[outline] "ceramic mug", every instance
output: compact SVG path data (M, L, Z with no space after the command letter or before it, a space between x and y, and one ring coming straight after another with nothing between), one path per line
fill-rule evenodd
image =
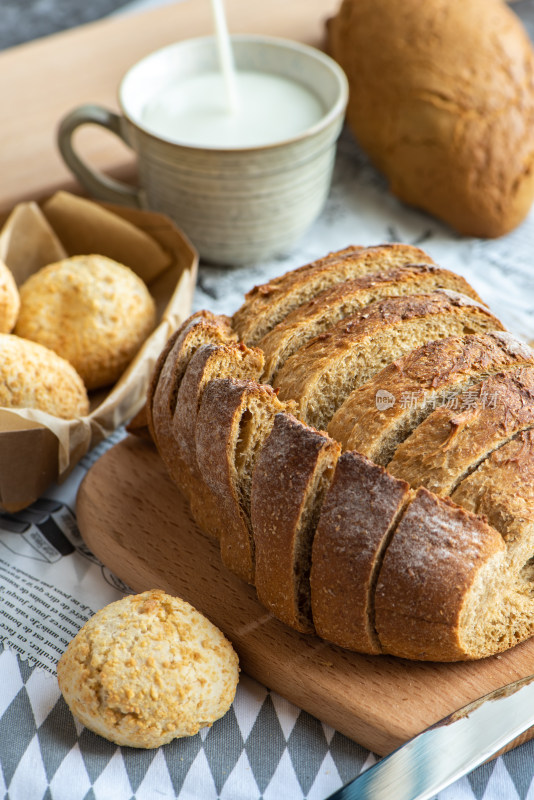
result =
M304 85L318 97L324 110L324 116L298 136L274 144L242 148L201 147L169 140L150 132L142 121L143 109L160 86L206 71L218 69L218 51L213 37L186 40L170 45L143 58L126 73L119 87L120 115L97 105L85 105L72 110L61 122L58 133L58 145L64 161L88 192L97 199L158 211L167 214L191 240L204 259L223 264L245 264L287 252L304 233L320 213L329 191L337 141L342 125L348 97L348 85L344 72L332 59L317 49L292 41L261 36L237 35L231 39L237 69L273 73ZM73 145L73 132L84 124L97 124L112 131L135 151L138 164L139 188L112 179L93 169L80 158Z

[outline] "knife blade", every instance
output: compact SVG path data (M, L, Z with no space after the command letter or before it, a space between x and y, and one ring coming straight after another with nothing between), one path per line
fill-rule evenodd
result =
M498 689L457 710L404 744L331 795L326 800L430 800L440 791L487 760L507 744L534 725L534 674Z

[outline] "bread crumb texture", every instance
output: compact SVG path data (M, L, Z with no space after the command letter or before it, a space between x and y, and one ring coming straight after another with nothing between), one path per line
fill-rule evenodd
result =
M156 318L155 303L143 281L130 269L106 257L95 255L84 255L71 257L45 267L32 275L20 288L21 305L15 333L39 343L53 350L71 363L81 376L89 390L108 385L116 381L133 358L155 326Z
M222 632L189 604L160 590L151 590L140 594L126 597L101 609L87 622L68 646L57 667L59 687L72 713L90 730L119 745L143 748L155 748L179 737L192 736L224 715L234 700L239 671L237 655Z
M70 363L51 350L37 343L24 339L12 334L0 334L0 406L6 408L26 408L37 409L61 418L68 419L86 415L89 411L89 403L86 390L82 380Z

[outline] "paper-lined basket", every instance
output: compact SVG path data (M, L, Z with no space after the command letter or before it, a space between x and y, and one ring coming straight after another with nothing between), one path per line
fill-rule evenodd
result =
M0 507L8 511L15 511L27 506L38 498L52 481L63 479L87 451L136 414L144 405L148 383L157 357L171 333L189 315L196 279L198 260L195 250L167 217L155 213L97 203L63 192L59 192L42 204L22 203L14 208L0 231L0 258L11 270L18 285L41 267L72 255L95 253L109 257L130 267L144 280L156 302L157 326L118 381L106 390L90 393L90 412L87 416L70 420L63 420L33 409L0 409Z

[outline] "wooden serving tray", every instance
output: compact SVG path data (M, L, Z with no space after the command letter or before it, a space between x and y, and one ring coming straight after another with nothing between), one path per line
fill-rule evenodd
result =
M236 647L243 671L305 710L377 754L384 755L431 724L465 704L509 682L534 672L534 639L502 655L476 662L445 664L411 662L391 657L360 655L335 647L313 636L300 635L272 617L258 602L254 589L238 579L221 565L217 544L198 530L181 495L168 477L159 455L151 444L130 436L103 455L90 470L79 489L77 508L78 521L84 540L101 561L137 592L159 587L188 601L220 627ZM510 745L508 749L534 736L534 727Z

